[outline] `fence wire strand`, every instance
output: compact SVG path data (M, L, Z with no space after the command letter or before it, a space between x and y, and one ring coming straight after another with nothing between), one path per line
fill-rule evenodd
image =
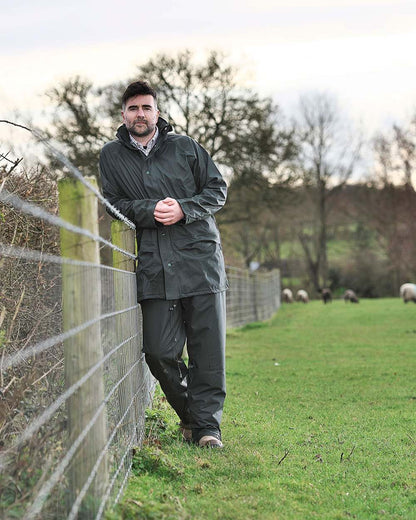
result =
M52 225L58 226L69 231L86 237L96 242L100 242L114 250L117 251L130 258L135 259L135 255L116 246L101 236L93 234L89 230L75 226L55 215L49 213L40 207L34 204L26 202L17 196L9 192L7 189L3 188L0 192L0 201L6 204L9 204L19 211L37 218L39 218Z
M17 246L0 243L0 255L7 257L18 259L24 259L34 261L41 263L50 263L72 265L83 267L93 267L116 272L120 272L130 276L135 277L135 273L133 272L120 269L110 266L84 261L77 260L65 257L49 254L42 251L32 250Z
M4 371L15 366L30 358L32 358L45 351L59 344L76 335L95 324L101 321L130 311L138 308L138 304L131 307L99 316L98 317L85 322L80 325L54 337L48 339L25 349L24 351L20 351L13 355L2 359L1 367Z
M75 167L64 154L51 144L49 139L43 135L43 133L38 129L6 120L0 120L0 123L8 124L22 129L28 131L33 134L35 138L43 144L61 164L68 168L71 174L92 192L100 202L112 212L116 217L127 225L131 229L135 229L135 224L128 219L116 208L93 186L88 182L78 168Z

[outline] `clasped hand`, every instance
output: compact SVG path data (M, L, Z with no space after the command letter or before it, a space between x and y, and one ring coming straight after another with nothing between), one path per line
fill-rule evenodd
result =
M184 218L184 214L180 205L175 199L168 197L156 203L154 212L154 216L155 220L165 225L170 225L174 224Z

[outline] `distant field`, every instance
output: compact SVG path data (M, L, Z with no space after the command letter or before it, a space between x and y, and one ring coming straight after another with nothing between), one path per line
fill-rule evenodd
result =
M317 300L309 304L284 305L270 322L252 325L229 333L227 351L228 394L223 423L224 451L206 451L184 445L178 439L175 416L159 397L147 420L149 437L145 447L136 456L134 472L121 504L108 515L107 519L191 519L196 520L301 519L416 519L416 305L404 303L398 299L361 300L357 306L338 300L326 305Z

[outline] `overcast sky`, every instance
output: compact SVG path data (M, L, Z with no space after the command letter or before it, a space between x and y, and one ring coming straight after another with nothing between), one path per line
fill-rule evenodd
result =
M272 96L285 112L291 112L300 94L315 91L326 91L334 95L345 112L371 132L392 122L409 118L416 108L416 0L249 0L173 1L142 2L127 0L72 0L64 3L48 0L0 0L1 12L0 51L0 119L11 116L15 108L25 115L39 112L44 91L65 78L79 74L93 81L97 86L133 76L137 65L159 52L175 53L186 48L201 54L211 49L221 50L228 54L253 87L262 94Z

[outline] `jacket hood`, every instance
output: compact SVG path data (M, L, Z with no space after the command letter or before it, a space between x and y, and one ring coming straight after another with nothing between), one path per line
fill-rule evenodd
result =
M118 129L116 135L119 140L125 145L129 147L133 147L130 142L129 133L124 123ZM157 126L159 130L159 135L162 136L166 135L166 134L174 129L171 124L161 117L158 118Z

